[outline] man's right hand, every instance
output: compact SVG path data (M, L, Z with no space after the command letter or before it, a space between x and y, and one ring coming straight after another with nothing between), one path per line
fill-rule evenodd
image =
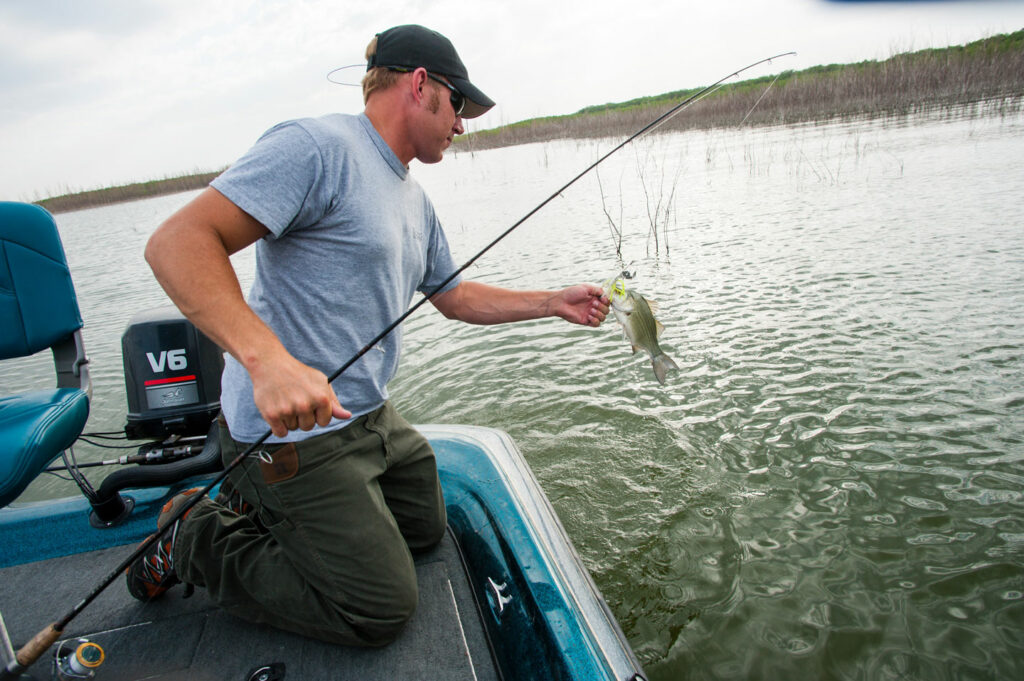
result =
M284 355L269 362L260 362L258 367L250 367L249 372L253 382L255 404L276 437L283 437L293 430L309 431L316 425L327 426L334 417L341 419L351 418L351 413L342 407L323 373L300 362L289 355Z

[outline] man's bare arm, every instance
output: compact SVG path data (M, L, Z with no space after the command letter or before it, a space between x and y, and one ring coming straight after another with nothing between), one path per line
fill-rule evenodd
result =
M471 281L463 281L453 289L434 297L430 300L446 317L476 324L492 324L527 320L551 316L556 316L576 324L598 326L605 318L608 312L608 302L600 287L588 284L581 284L558 291L522 291L497 287Z

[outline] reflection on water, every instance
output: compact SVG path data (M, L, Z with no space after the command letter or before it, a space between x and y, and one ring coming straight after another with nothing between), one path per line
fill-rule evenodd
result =
M518 441L652 678L1018 678L1024 645L1024 463L1024 225L1023 117L1008 118L919 120L904 126L860 123L676 134L646 138L601 165L600 188L593 173L564 193L471 268L469 276L491 283L536 289L604 279L632 262L638 290L659 302L663 346L681 367L661 388L642 354L632 356L614 321L596 330L543 321L496 327L460 326L427 309L407 321L405 356L391 391L398 406L415 422L463 422L504 428ZM177 196L58 217L84 313L98 390L90 430L121 428L124 408L118 337L133 310L163 302L139 255L148 232L188 196ZM434 199L458 259L466 259L612 145L613 141L552 143L457 156L413 171ZM49 380L45 364L0 374L0 384ZM34 484L29 497L71 492L64 482ZM607 216L624 232L620 261ZM252 264L243 257L237 265L246 279ZM658 243L649 235L656 214Z

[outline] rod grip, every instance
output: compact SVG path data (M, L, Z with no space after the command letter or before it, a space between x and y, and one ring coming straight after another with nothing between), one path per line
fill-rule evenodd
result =
M35 636L19 649L16 655L16 661L22 670L29 669L58 639L64 630L57 628L56 622L49 625L39 632ZM0 675L0 679L6 678Z

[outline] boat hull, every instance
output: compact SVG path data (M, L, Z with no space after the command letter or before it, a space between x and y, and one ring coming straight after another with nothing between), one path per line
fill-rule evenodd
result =
M96 678L184 678L186 655L167 657L166 650L140 652L137 633L157 647L163 631L174 640L172 621L199 623L205 632L215 620L219 631L236 631L240 645L281 651L276 661L306 670L298 678L365 679L368 670L379 669L383 678L416 678L402 660L413 660L422 678L438 678L440 661L423 671L424 648L445 648L451 656L446 678L626 680L644 678L627 642L519 450L508 435L498 430L466 426L430 425L419 427L434 447L448 512L449 536L437 555L419 559L417 568L421 583L421 605L407 632L394 645L380 651L351 650L323 644L230 618L197 594L197 605L168 596L157 604L139 604L129 599L118 583L85 623L73 622L67 635L106 639L110 661ZM89 522L89 504L78 498L23 504L0 509L0 607L17 645L68 609L91 586L73 561L96 566L101 577L152 531L163 501L194 480L178 486L128 491L136 506L128 520L110 529L94 529ZM237 679L248 661L257 664L273 661L234 655L223 648L215 660L221 669L207 667L202 678ZM33 584L50 584L49 611L32 600ZM41 679L53 660L39 661L31 672ZM320 660L321 668L309 669L310 659ZM196 639L196 652L210 644ZM119 648L131 650L129 661Z

